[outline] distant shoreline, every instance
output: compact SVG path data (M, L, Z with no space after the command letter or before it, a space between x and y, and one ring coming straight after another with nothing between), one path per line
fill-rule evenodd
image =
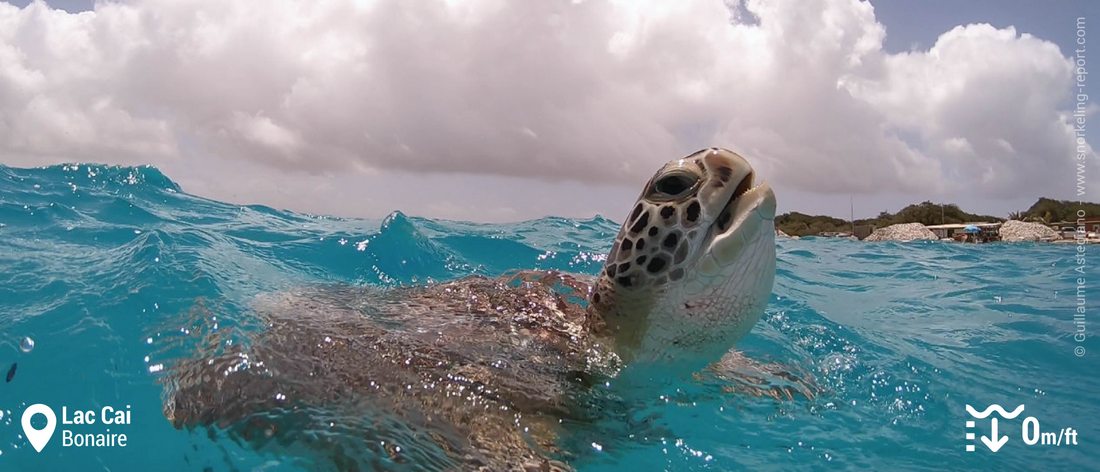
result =
M860 240L869 242L884 241L906 242L913 241L938 241L963 243L1026 242L1045 242L1057 244L1075 244L1080 245L1100 243L1100 219L1087 220L1082 218L1072 226L1046 225L1040 223L1011 220L1001 223L986 222L927 226L921 223L901 223L875 229L869 234L864 235L842 232L800 236L787 234L780 229L776 230L777 236L798 239L802 237L843 238Z
M868 238L874 231L895 225L918 223L927 227L940 227L956 225L975 225L982 226L999 225L1013 220L1028 223L1040 224L1063 235L1057 238L1047 235L1048 239L1071 239L1078 226L1085 226L1084 233L1100 232L1100 215L1100 203L1059 200L1042 197L1026 210L1013 212L1005 217L969 213L950 203L934 203L930 201L909 205L895 213L882 212L875 218L850 219L846 220L826 215L810 215L793 211L779 215L775 219L776 229L790 236L819 236L830 237L854 235L860 239ZM937 232L940 238L951 236L945 232Z

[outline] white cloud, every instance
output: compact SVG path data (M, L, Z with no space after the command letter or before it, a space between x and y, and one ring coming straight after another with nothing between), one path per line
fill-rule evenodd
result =
M277 181L302 174L365 174L380 182L379 172L476 174L636 185L663 161L712 144L732 147L759 164L769 181L804 193L897 192L949 198L962 190L988 196L1068 193L1074 143L1065 107L1071 90L1071 63L1051 42L980 24L946 31L930 50L890 54L881 49L885 32L870 3L853 0L749 0L731 10L722 1L672 2L594 1L572 2L442 1L242 2L160 1L97 4L94 12L70 14L37 3L23 9L0 3L0 163L34 165L68 161L153 162L190 190L189 179L212 196L259 202L283 202ZM293 199L308 210L325 211L333 196L319 193ZM417 208L454 217L455 204L441 195ZM494 215L540 216L542 212L502 204ZM390 184L387 190L402 195L416 184ZM247 180L230 170L253 171Z
M941 174L952 184L978 183L985 194L996 196L1013 196L1021 189L1051 187L1066 180L1064 176L1072 167L1073 139L1072 128L1059 107L1071 93L1071 64L1053 44L1028 35L1018 35L1012 27L998 30L988 25L959 26L943 34L929 51L888 56L884 60L884 72L875 77L856 77L843 82L852 95L874 105L892 129L917 136L919 145L941 162Z

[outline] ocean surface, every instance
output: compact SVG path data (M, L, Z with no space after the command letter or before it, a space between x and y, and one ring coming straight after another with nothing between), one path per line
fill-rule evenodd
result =
M550 218L511 224L475 224L392 215L384 221L307 215L258 206L221 203L188 194L156 169L82 164L31 169L0 167L0 371L8 375L0 387L0 470L294 470L333 467L291 445L256 450L216 432L175 430L161 412L163 376L184 353L178 340L188 334L197 307L210 311L224 327L243 324L255 296L315 283L392 286L434 283L473 274L496 275L512 269L552 269L595 275L619 226L611 220ZM644 434L567 441L579 470L757 470L761 469L960 470L1100 470L1100 345L1093 336L1079 344L1073 339L1076 278L1087 278L1087 329L1099 332L1100 274L1090 258L1084 275L1076 273L1075 246L1030 244L862 243L846 239L779 240L776 287L764 317L738 347L750 358L789 366L821 389L814 398L777 399L725 392L716 380L662 386L630 408L650 425ZM35 402L71 410L130 409L131 421L109 429L129 435L126 448L61 447L57 436L39 454L29 445L21 426L21 411ZM1019 418L1000 421L1000 434L1010 438L996 454L965 434L990 435L990 419L966 428L968 403L979 411L996 402L1009 411L1026 404ZM1042 433L1075 428L1079 445L1025 445L1020 429L1025 417L1035 417ZM416 463L392 466L414 470Z

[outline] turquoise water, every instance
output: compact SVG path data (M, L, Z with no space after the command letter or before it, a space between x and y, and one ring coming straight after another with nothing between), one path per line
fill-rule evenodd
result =
M499 226L391 216L388 222L303 215L259 206L230 205L189 195L156 169L81 165L28 169L0 167L0 370L15 374L0 389L0 470L292 470L308 466L292 446L255 451L220 434L173 429L161 412L163 368L184 353L175 342L199 306L214 312L224 327L242 322L254 295L320 282L390 286L448 280L471 274L495 275L514 268L556 269L594 274L618 227L611 220L551 218ZM1086 338L1084 358L1074 356L1075 247L1031 244L966 246L938 243L872 244L830 239L779 240L778 271L772 304L740 348L750 357L806 371L822 392L813 399L778 400L725 393L716 379L662 387L630 408L651 426L640 436L587 438L582 431L564 445L579 457L573 465L582 470L899 469L1100 469L1098 342ZM22 435L20 413L33 403L98 410L104 406L130 407L132 422L112 429L129 435L127 448L62 448L58 438L37 454ZM976 452L965 452L966 403L980 410L994 402L1010 410L1022 403L1046 432L1069 426L1078 430L1080 446L1026 446L1020 438L1020 419L1001 421L1009 442L995 455L979 443ZM978 436L989 433L988 419L977 423ZM1089 266L1085 278L1095 282L1100 274ZM29 336L35 345L28 353L20 345Z

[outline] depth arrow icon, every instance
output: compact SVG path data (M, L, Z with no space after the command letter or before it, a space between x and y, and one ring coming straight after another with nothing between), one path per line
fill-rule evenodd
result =
M992 438L983 435L980 439L993 453L996 453L1009 439L1007 435L998 437L998 419L994 416L991 420L991 434Z

